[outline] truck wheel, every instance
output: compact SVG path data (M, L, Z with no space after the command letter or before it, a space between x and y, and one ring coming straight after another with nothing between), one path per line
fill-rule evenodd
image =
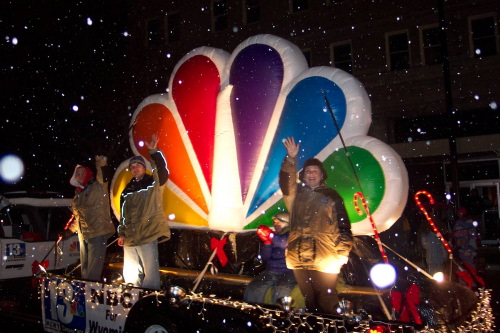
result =
M175 324L168 319L160 315L151 314L147 315L142 319L140 324L134 325L132 332L157 333L177 333L179 332Z

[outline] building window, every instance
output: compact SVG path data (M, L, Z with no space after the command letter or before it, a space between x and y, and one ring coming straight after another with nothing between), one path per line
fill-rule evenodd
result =
M422 63L425 65L431 65L443 63L444 59L441 46L440 35L441 29L436 25L432 25L434 26L423 27L420 29L421 49Z
M212 2L213 24L213 29L214 31L218 31L225 30L228 26L228 10L227 1L225 0L215 0Z
M393 71L397 70L406 69L410 67L410 62L409 41L407 32L397 32L399 33L386 34L386 47L388 54L388 62L389 70Z
M180 41L180 16L178 12L176 13L169 13L167 16L167 30L168 42L175 42Z
M153 48L156 47L160 46L161 41L160 26L160 19L152 19L147 22L147 34L146 38L148 46Z
M261 20L261 9L260 0L246 0L245 11L245 19L247 24L257 22Z
M307 0L291 0L291 12L294 13L304 11L309 9L309 1Z
M331 46L331 53L332 63L334 67L341 69L349 73L353 74L352 61L351 42L343 42L341 43L336 43Z
M495 16L490 15L488 16L469 18L470 39L471 45L471 54L476 58L490 56L498 54L498 42L496 20Z

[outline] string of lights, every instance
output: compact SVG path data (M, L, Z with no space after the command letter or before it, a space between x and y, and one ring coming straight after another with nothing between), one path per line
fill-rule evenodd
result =
M197 311L196 313L204 321L208 319L210 309L213 305L234 308L254 319L253 323L249 321L248 325L259 325L262 332L309 332L328 333L332 332L361 333L441 333L454 332L458 333L481 332L495 332L494 317L491 306L491 290L481 289L477 290L478 302L475 309L463 325L452 330L445 327L432 328L428 327L417 329L409 323L407 324L377 321L373 320L370 316L361 317L352 313L333 318L306 312L300 308L293 308L288 311L277 308L269 308L256 304L252 304L229 298L225 299L218 298L213 295L205 296L201 293L193 293L182 295L181 299L175 300L169 295L169 291L158 291L139 289L128 284L116 285L109 284L106 289L113 292L102 293L105 283L86 282L69 278L47 276L40 287L42 305L45 298L51 302L58 298L66 304L78 303L88 290L96 289L98 293L86 299L87 309L77 310L87 312L91 310L99 311L99 304L111 305L111 312L119 317L128 315L128 310L133 306L127 302L127 293L134 292L155 296L156 303L159 307L166 297L171 299L171 306L183 308L187 311ZM116 307L119 303L123 307ZM112 299L108 299L111 295Z

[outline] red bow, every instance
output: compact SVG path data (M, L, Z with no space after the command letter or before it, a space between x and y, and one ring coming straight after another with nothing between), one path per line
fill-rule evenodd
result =
M485 284L484 279L477 275L477 273L473 267L471 265L464 263L465 268L459 266L459 271L455 273L466 283L468 288L472 289L473 283L475 282L479 283L482 287L485 287Z
M220 262L222 267L223 267L227 264L228 260L223 248L225 245L227 241L227 236L220 240L215 239L217 238L212 237L211 242L211 250L218 249L216 250L217 258L218 258Z
M391 301L395 311L399 313L399 320L403 322L410 322L411 318L415 324L422 324L422 321L416 306L420 304L420 288L416 284L412 284L408 289L404 295L402 293L395 291L391 291Z

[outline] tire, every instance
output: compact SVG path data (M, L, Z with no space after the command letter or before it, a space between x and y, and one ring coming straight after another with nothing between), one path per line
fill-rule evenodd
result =
M161 315L155 314L148 314L141 318L140 323L135 323L132 328L131 332L152 333L179 333L179 331L174 323L170 320Z

